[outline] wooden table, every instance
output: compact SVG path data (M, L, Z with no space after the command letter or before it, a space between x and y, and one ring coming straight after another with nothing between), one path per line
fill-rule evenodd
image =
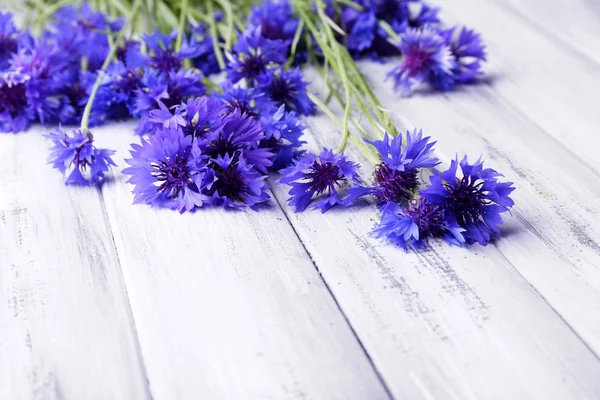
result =
M380 216L374 207L360 206L321 215L319 210L296 214L286 205L287 189L272 179L271 206L258 212L229 212L210 208L189 215L132 204L132 196L121 170L136 122L111 125L95 130L98 145L118 149L119 168L101 189L62 186L60 174L44 164L48 153L41 126L19 135L0 135L0 399L392 399L600 399L600 4L583 0L455 0L442 5L446 21L459 21L482 32L488 45L490 62L484 82L446 94L419 92L409 99L400 98L382 78L390 66L361 61L361 68L400 127L418 126L438 140L438 156L448 161L457 152L486 157L486 164L504 173L516 185L514 210L503 227L503 237L486 247L455 248L435 241L427 251L408 251L384 245L367 234ZM340 133L323 114L309 119L308 149L336 145ZM353 158L367 164L355 151L348 151Z

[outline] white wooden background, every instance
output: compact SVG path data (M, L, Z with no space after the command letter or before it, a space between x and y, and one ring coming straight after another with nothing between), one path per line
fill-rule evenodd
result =
M400 127L418 126L438 140L439 155L448 160L457 152L486 156L486 162L515 182L515 209L503 227L504 237L487 247L456 248L435 242L427 251L405 253L370 238L368 233L379 216L373 207L296 214L286 205L287 189L272 181L273 206L260 212L227 212L211 209L181 216L175 212L131 205L132 195L120 172L132 135L133 122L94 130L99 144L116 149L121 166L101 189L63 187L60 175L45 164L48 144L39 126L19 135L0 135L0 400L41 399L600 399L600 141L600 3L587 0L453 0L441 4L446 21L459 21L481 31L489 48L490 60L484 82L448 94L418 93L408 100L397 96L381 78L390 66L361 62L361 67ZM310 118L309 149L336 145L337 130L324 115ZM364 161L357 152L348 151L353 158Z

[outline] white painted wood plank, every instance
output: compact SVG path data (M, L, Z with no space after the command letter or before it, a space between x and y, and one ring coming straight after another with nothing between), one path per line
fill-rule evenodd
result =
M513 196L517 204L511 223L515 228L495 244L518 270L567 321L599 355L600 351L600 229L594 222L600 213L600 177L532 121L525 116L513 105L495 96L495 92L484 86L475 86L443 96L415 96L410 99L400 99L383 81L371 79L377 93L394 116L403 116L413 123L419 122L419 126L438 140L438 148L450 158L455 152L482 155L498 170L514 181L517 188ZM363 69L371 76L379 76L387 66L363 64Z
M523 268L533 276L542 272L552 277L543 282L543 288L554 292L541 294L550 297L565 310L578 306L570 317L577 317L591 340L597 328L596 316L600 305L596 285L598 274L591 262L598 254L568 230L568 224L554 216L556 203L544 198L538 193L550 179L542 175L531 183L515 174L497 152L497 159L487 160L517 182L515 218L508 218L504 237L495 244L485 247L474 246L467 250L437 243L428 251L407 253L369 238L368 233L379 217L374 207L355 207L351 210L335 210L322 216L317 210L296 214L288 207L283 207L339 303L396 398L485 398L594 399L600 396L600 363L597 357L521 275ZM394 105L394 112L422 122L426 133L436 136L443 151L467 151L476 157L481 151L477 144L490 145L475 134L463 134L471 125L465 111L443 97L431 96L402 100L383 91L380 79L386 66L369 64L369 74L385 105ZM337 145L333 132L340 132L322 116L311 120L311 149ZM567 188L544 188L565 203L572 199ZM568 218L590 203L580 203L574 208L562 207L563 218ZM275 194L281 201L287 198L287 188L275 185ZM581 276L575 276L572 263L564 261L576 255ZM496 123L504 117L490 118L498 110L490 107L486 116ZM540 229L544 241L527 227L527 223ZM523 120L516 120L524 125L512 125L513 129L525 127ZM592 322L585 326L585 316ZM356 150L349 152L357 158Z
M509 11L517 18L527 21L529 26L542 32L557 44L576 49L583 54L599 63L600 63L600 17L600 3L592 0L571 0L567 3L560 0L496 0L505 10Z
M41 137L43 128L37 127L18 135L0 134L0 252L0 399L29 399L147 399L148 395L142 364L140 360L128 303L110 230L107 224L99 191L93 188L64 187L59 173L46 164L48 142Z
M596 352L600 354L600 229L596 223L600 209L600 179L597 155L588 166L580 160L587 159L577 147L598 146L597 124L592 120L599 117L596 112L574 119L574 128L562 134L562 140L558 138L556 126L549 127L547 117L532 112L529 103L523 107L523 98L533 93L528 87L528 76L545 69L546 55L564 53L561 43L548 44L548 38L544 38L520 19L512 19L502 7L489 3L485 5L459 0L455 6L446 5L445 11L454 13L454 18L467 18L473 27L483 31L485 40L490 44L490 71L504 71L505 77L489 85L477 85L443 96L416 95L408 101L394 95L380 79L370 79L395 115L404 115L433 132L443 132L443 136L437 135L449 152L456 146L475 154L482 153L501 165L501 170L510 171L519 188L515 193L519 204L516 216L532 237L537 236L545 251L531 251L519 238L500 241L498 245L524 275L574 328ZM567 116L580 111L570 95L547 96L542 92L537 96L556 110L554 117L568 122ZM581 56L563 62L577 63L579 70L600 71L599 66ZM548 86L560 85L567 73L554 67L555 80L548 76ZM365 68L369 75L382 74L387 67L371 66ZM512 82L520 82L521 90L505 90ZM500 32L497 19L511 27ZM579 86L573 86L571 93L581 93ZM527 57L530 65L517 67ZM511 54L509 43L520 49ZM587 100L593 105L597 94ZM591 87L598 82L589 80Z
M173 211L132 204L131 186L124 183L126 177L119 174L114 182L103 187L104 198L120 258L154 400L182 398L233 399L384 399L388 397L363 351L280 208L276 205L257 213L251 211L235 212L207 208L191 214L180 215ZM97 130L96 137L118 150L117 159L122 165L129 143L137 139L132 135L133 123Z
M600 97L600 65L578 51L570 49L540 31L499 4L474 0L454 0L450 2L436 2L442 6L442 18L449 23L464 24L481 32L489 50L489 59L487 83L497 97L506 99L516 108L532 119L568 149L574 152L597 172L600 172L600 163L597 156L600 152L600 140L597 135L591 135L589 130L600 126L600 115L597 111Z

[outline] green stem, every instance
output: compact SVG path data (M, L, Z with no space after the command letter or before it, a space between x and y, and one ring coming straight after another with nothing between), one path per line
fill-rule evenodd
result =
M44 5L39 9L44 10L40 14L35 20L34 24L40 24L45 23L48 18L61 8L72 3L72 0L62 0L50 5ZM40 4L36 2L36 5Z
M295 59L295 56L298 44L301 38L304 26L304 21L300 20L296 31L293 40L290 50L290 56L288 61L286 65L286 67L290 67L293 63Z
M343 124L330 108L317 97L313 93L308 92L307 94L311 100L322 111L336 124L341 128ZM376 155L366 147L362 141L350 134L346 139L347 141L348 137L357 147L366 158L375 165L380 162L379 161ZM353 121L356 127L365 135L367 134L362 129L359 124Z
M208 19L209 26L209 30L212 38L213 48L220 68L223 69L226 67L223 56L218 40L217 30L216 23L214 17L214 11L213 4L212 0L207 0L207 9L208 13L211 18Z
M179 17L179 21L178 30L175 46L175 51L179 52L181 49L185 24L189 1L187 0L182 0L181 4L181 8Z
M321 19L322 28L329 42L335 53L334 56L339 67L340 77L344 88L345 98L345 103L344 114L342 122L342 139L336 151L338 153L343 152L346 146L349 134L348 125L350 115L351 99L351 94L347 75L344 67L339 44L336 40L332 26L333 22L328 18L324 11L325 6L322 0L317 0L317 11Z
M108 37L110 48L109 52L98 74L83 113L80 128L82 132L89 131L89 120L94 101L100 86L104 72L107 69L115 55L117 49L121 41L125 37L125 32L128 27L123 27L118 37L114 43L110 40L110 35ZM137 0L133 7L130 21L132 21L137 12L138 9L141 4L141 0Z
M233 18L233 10L230 1L226 0L217 0L223 10L225 14L226 22L226 35L224 35L225 39L225 48L230 51L233 45L234 33L235 28Z

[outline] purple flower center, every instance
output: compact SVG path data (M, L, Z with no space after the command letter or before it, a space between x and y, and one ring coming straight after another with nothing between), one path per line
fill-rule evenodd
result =
M26 89L24 84L16 84L10 87L5 84L0 87L0 110L2 111L7 110L13 119L26 108L27 104Z
M120 91L130 96L134 91L140 87L141 79L141 74L131 70L127 70L127 72L123 75L118 77L117 81L115 83L115 88Z
M374 174L376 185L376 190L375 195L380 203L384 203L391 202L399 204L410 199L413 195L413 191L418 185L417 171L413 169L404 171L399 171L391 169L386 163L381 163L375 170Z
M233 99L229 104L228 102L226 110L228 114L234 113L237 108L241 112L239 113L254 117L258 117L258 112L250 103L250 102L245 100Z
M126 62L126 58L128 50L137 46L136 42L132 40L126 40L124 44L118 47L115 54L117 59L125 64Z
M404 68L408 70L411 76L413 76L417 74L425 68L430 61L431 55L427 52L422 49L416 48L411 48L409 51L405 53L405 57Z
M221 135L220 134L218 138L210 142L209 147L205 150L206 154L212 157L223 156L227 154L231 155L235 158L239 156L238 151L243 147L242 144L233 142L233 141L226 138Z
M190 172L187 163L187 157L177 154L174 158L170 158L166 160L162 160L152 166L158 171L151 174L158 180L162 182L157 190L160 192L168 192L169 197L176 198L182 189L188 186L190 182Z
M167 73L178 70L180 68L181 62L179 55L171 50L166 50L161 52L154 55L148 59L148 64L155 69L163 73Z
M92 147L93 139L94 138L88 137L88 140L87 140L77 147L75 149L75 155L72 162L72 165L81 170L84 171L90 163L88 161L86 157L79 158L81 154L88 146ZM95 157L91 154L91 161L93 165ZM70 145L66 141L65 144Z
M446 202L442 208L446 209L456 218L459 225L464 226L469 223L477 221L483 212L486 205L490 203L482 189L483 183L482 181L476 184L475 181L471 181L470 177L466 176L459 180L458 177L455 185L444 184L444 187L450 192Z
M374 1L376 8L376 15L378 19L382 19L388 22L392 21L399 18L399 14L404 14L400 7L404 5L402 1L392 0Z
M283 40L287 39L283 33L283 25L277 21L272 21L275 23L270 23L266 17L261 24L261 36L268 39L275 40Z
M18 48L17 41L13 37L7 36L0 36L0 63L8 60L12 54L16 52Z
M162 101L166 107L170 109L174 106L180 105L184 100L184 95L180 86L177 82L169 82L167 85L167 92L169 96L168 98L162 99Z
M276 76L273 79L272 83L267 89L271 98L279 104L287 104L291 99L294 95L294 91L289 88L286 81L282 80L280 77Z
M443 212L440 208L429 203L422 198L418 200L414 199L410 201L408 207L405 212L415 223L418 226L421 239L429 236L443 236L445 229L445 224L443 218Z
M330 191L335 190L334 185L340 186L340 183L346 181L346 178L342 175L339 167L331 162L327 162L322 164L316 161L315 161L310 168L310 172L306 173L306 178L310 183L309 190L313 190L320 194L329 188Z
M210 195L216 193L233 201L244 201L242 194L248 191L248 187L238 172L237 164L233 161L226 170L215 164L211 167L215 172L216 180L211 187L210 191Z
M239 69L240 74L250 81L254 81L257 76L266 70L266 66L265 61L262 56L254 56L250 55L250 56L245 57Z
M82 115L85 106L81 105L82 101L86 96L86 91L84 87L78 83L72 85L68 85L65 89L65 93L67 97L69 104L75 111L75 115L78 116Z
M186 136L191 136L199 138L204 138L210 130L210 123L206 121L200 121L196 122L192 121L187 121L186 125L181 128L183 132Z

